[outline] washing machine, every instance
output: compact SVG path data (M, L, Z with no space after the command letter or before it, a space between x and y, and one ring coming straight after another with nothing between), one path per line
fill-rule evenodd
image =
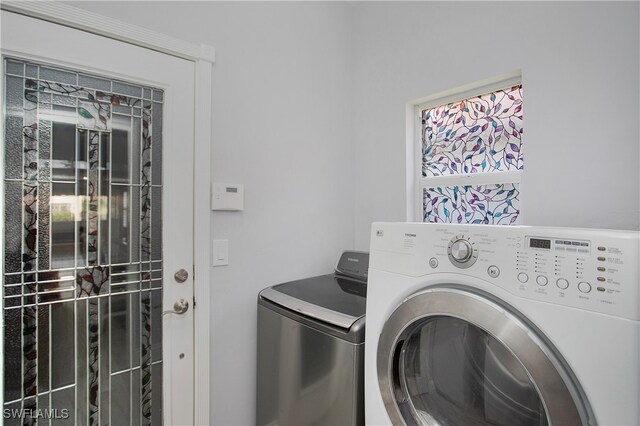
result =
M334 273L289 282L266 288L259 293L257 304L257 380L256 425L303 425L364 426L364 352L366 295L369 254L365 252L345 251L340 257Z
M640 246L639 232L536 227L407 223L373 223L371 236L365 359L365 409L367 425L640 425L640 314L639 271Z

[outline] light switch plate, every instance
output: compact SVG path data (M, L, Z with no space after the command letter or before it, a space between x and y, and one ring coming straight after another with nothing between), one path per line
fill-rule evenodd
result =
M228 240L224 239L225 240L213 240L212 261L212 266L224 266L228 265L229 252L228 251Z

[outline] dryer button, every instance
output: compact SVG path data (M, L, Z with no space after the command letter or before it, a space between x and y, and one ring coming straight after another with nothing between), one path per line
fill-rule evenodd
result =
M541 286L545 286L548 284L548 280L546 276L540 275L536 277L536 280L537 284Z
M584 281L578 284L578 289L583 293L589 293L592 289L591 285L588 282Z
M487 269L487 271L488 275L493 278L497 278L500 274L500 270L497 266L493 265Z
M522 283L526 283L527 282L529 278L527 274L523 272L522 272L517 275L518 280Z
M438 262L437 258L433 257L429 260L429 263L430 267L434 268L434 269L438 266L439 262Z
M569 281L563 278L561 278L556 281L556 283L557 287L561 289L567 289L569 286Z

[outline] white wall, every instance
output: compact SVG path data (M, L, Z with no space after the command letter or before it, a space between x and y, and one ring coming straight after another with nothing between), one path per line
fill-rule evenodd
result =
M356 184L355 195L356 248L368 248L371 221L405 221L405 102L522 68L524 88L524 139L525 169L522 186L522 216L524 224L537 225L640 229L639 120L639 3L551 2L361 2L354 11Z
M245 211L212 213L213 238L229 239L230 266L212 268L213 303L212 322L212 423L220 425L250 425L255 421L256 302L258 291L265 287L288 280L326 273L332 270L340 252L353 247L353 214L354 158L352 128L351 7L344 3L277 3L175 2L72 3L77 6L189 41L213 45L217 51L213 71L213 144L212 173L215 181L244 183L245 187Z

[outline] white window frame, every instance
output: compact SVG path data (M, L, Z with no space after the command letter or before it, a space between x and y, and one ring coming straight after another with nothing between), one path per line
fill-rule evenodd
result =
M422 177L422 111L431 108L451 103L522 84L522 74L520 69L512 72L466 85L412 101L407 104L407 221L424 222L423 200L424 189L440 186L453 186L514 183L519 184L522 179L523 170L496 172L487 172L431 177ZM521 210L519 218L522 224L523 215ZM519 201L522 202L522 194Z

